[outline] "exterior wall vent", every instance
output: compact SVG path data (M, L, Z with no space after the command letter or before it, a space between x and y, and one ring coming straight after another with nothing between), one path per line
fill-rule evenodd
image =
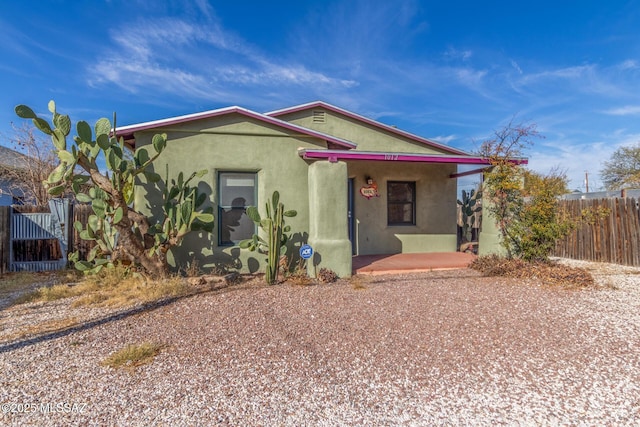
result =
M325 123L326 121L326 115L325 111L315 110L312 113L312 118L313 116L312 122L315 123Z

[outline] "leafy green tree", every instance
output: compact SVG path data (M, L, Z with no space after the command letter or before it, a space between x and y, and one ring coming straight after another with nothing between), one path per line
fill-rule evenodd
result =
M621 147L616 150L608 161L603 162L603 167L600 172L605 187L610 190L617 190L625 188L640 188L640 142L633 145L625 147Z
M524 197L531 197L542 187L546 188L554 194L558 196L569 193L568 180L565 172L556 167L552 169L549 173L543 175L527 169L523 169L524 178L523 193Z
M568 180L565 175L552 172L546 175L542 175L531 171L525 171L525 182L529 179L529 185L523 188L523 194L526 198L519 216L512 226L512 231L511 235L515 236L512 242L515 254L526 260L546 260L555 247L556 241L564 237L573 229L575 222L560 207L558 196L566 193Z
M194 172L186 177L181 171L176 179L169 180L168 169L164 181L153 169L153 163L165 149L167 142L167 134L155 134L152 139L152 152L143 147L131 155L122 138L118 139L115 125L105 118L99 119L92 128L85 120L76 123L77 135L73 137L73 144L67 144L67 138L71 131L71 121L69 116L57 113L54 101L50 101L49 110L52 114L52 125L35 114L32 109L24 105L19 105L14 109L19 117L32 120L38 129L51 137L59 163L45 181L49 194L57 196L70 186L78 201L91 203L93 214L89 217L86 226L78 222L74 224L81 238L96 242L86 261L78 260L77 253L71 255L70 259L80 271L97 272L104 267L120 263L135 264L146 274L153 277L162 277L168 274L167 251L180 244L185 235L194 230L212 231L214 218L211 207L204 208L207 197L190 183L196 178L200 178L206 174L206 170ZM154 220L133 207L135 181L142 178L150 183L154 183L163 196L162 215ZM98 157L104 158L107 170L103 172L98 165Z

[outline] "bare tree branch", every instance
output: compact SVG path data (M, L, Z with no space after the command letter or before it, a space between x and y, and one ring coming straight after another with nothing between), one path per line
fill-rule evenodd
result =
M12 125L14 135L1 137L12 147L13 153L8 151L0 163L0 178L5 184L5 190L13 197L40 206L46 205L51 197L42 183L56 166L58 162L55 153L51 147L51 143L38 135L34 126L24 122L21 126Z

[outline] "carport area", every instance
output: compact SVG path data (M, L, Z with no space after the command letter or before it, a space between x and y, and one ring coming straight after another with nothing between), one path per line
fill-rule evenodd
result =
M406 253L382 255L364 255L354 256L352 259L353 274L369 274L373 275L417 272L439 270L466 268L476 257L475 255L461 252L437 252L435 253Z

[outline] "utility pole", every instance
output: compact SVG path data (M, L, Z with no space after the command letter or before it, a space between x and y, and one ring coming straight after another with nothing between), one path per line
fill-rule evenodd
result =
M588 171L585 170L585 177L586 193L590 192L589 191L589 186Z

